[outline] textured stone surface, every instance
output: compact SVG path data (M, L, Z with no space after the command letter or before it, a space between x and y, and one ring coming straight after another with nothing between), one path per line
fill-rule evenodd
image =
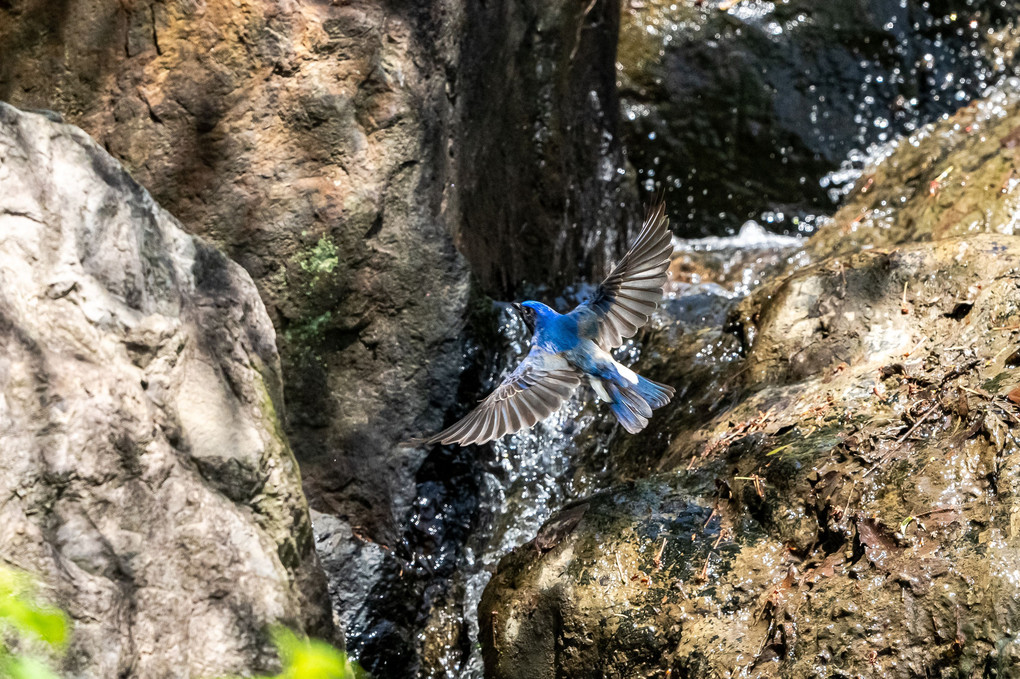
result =
M466 3L456 88L458 128L452 152L457 155L457 181L463 214L458 226L458 242L486 292L511 296L525 283L555 291L577 282L580 275L598 275L614 252L625 249L627 229L636 227L641 213L632 197L634 177L627 172L619 136L619 102L615 85L615 60L620 11L619 0L552 3L539 0L499 0L489 3Z
M808 254L730 309L727 322L716 312L698 332L681 334L669 324L649 334L642 352L652 359L654 377L676 384L682 396L641 435L609 443L618 478L635 479L570 505L546 524L535 540L503 559L478 608L488 677L588 677L593 666L613 677L710 676L817 677L1016 676L1020 619L1018 467L1020 420L1020 324L1020 240L1015 236L1014 94L995 94L903 142L866 171L845 207L805 245Z
M835 215L807 242L806 253L815 259L854 252L864 248L891 249L906 243L989 232L1004 235L1020 235L1020 159L1016 150L1020 144L1020 80L1011 79L1006 87L961 109L956 114L885 147L879 161L871 163Z
M65 669L76 677L189 677L266 670L276 662L266 627L279 622L316 635L331 637L332 623L297 466L277 418L283 391L273 328L249 276L210 245L192 237L82 131L0 104L0 495L0 558L41 576L53 598L73 619L73 634Z
M467 271L454 249L442 204L447 184L442 113L432 111L443 90L436 53L442 45L417 36L418 11L372 3L220 2L69 2L62 13L51 12L48 3L18 2L6 8L4 46L16 58L7 61L1 94L16 103L57 109L92 134L192 232L210 238L253 275L276 327L284 365L289 435L310 481L309 494L321 508L348 517L359 529L388 542L394 541L416 460L393 450L394 443L439 423L456 390Z
M432 537L406 534L424 453L395 445L413 435L438 430L457 403L474 401L477 376L461 381L468 335L469 278L488 296L507 298L528 283L557 285L600 267L609 252L620 247L640 210L627 209L633 177L619 172L625 165L617 132L614 59L620 8L617 0L552 3L524 0L403 2L259 0L68 0L57 7L47 0L15 0L0 3L0 96L24 107L54 109L98 139L189 231L210 239L251 273L276 329L283 365L287 431L303 470L310 504L348 524L328 532L357 542L337 550L349 582L333 582L345 624L353 619L378 656L405 677L404 657L413 657L424 587L440 576L426 569L405 577L412 554L437 550ZM402 601L401 622L348 594L368 597L381 573L373 553L381 551L390 583L411 583L387 597L387 583L376 588L376 598Z
M623 242L628 219L621 219L622 154L615 133L617 108L612 69L619 9L615 1L559 5L511 0L482 4L447 1L428 3L216 1L129 2L70 0L57 12L44 0L18 0L0 5L0 97L24 107L55 109L93 135L191 231L213 240L252 274L279 333L291 442L306 471L312 503L347 520L362 533L391 544L398 539L419 458L394 444L440 426L458 391L469 274L458 245L489 295L507 294L525 280L573 279Z
M658 473L570 506L546 524L535 540L504 559L479 605L488 677L589 677L593 666L609 677L720 676L830 677L875 672L891 677L946 677L993 671L999 676L1017 676L1014 631L1020 623L1016 475L1020 410L1011 395L1018 387L1015 320L1020 310L1020 243L1011 236L982 235L903 246L894 255L863 253L810 267L748 298L742 328L754 338L745 361L734 363L730 387L742 396L705 424L674 431L671 445L658 453Z

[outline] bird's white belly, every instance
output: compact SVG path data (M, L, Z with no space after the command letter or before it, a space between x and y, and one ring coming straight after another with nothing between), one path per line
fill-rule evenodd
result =
M638 384L638 375L629 368L615 360L611 354L593 343L594 348L592 353L598 363L613 366L624 379L631 384Z
M637 374L627 367L616 361L610 353L592 343L590 350L591 354L595 361L600 366L611 366L625 380L631 384L637 384L638 380ZM613 400L609 395L604 380L592 374L586 374L587 378L590 385L600 400L607 403L613 402Z

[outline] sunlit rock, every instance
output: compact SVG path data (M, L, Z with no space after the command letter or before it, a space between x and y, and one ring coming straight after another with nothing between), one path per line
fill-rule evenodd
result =
M485 294L504 299L530 284L571 282L624 246L628 227L640 222L617 128L619 114L613 59L620 14L619 2L552 3L534 0L416 2L252 0L69 0L56 7L46 0L0 1L0 98L22 107L52 109L90 133L191 232L216 243L252 275L277 331L287 405L285 428L300 462L310 503L347 526L327 522L321 544L335 545L337 534L357 542L324 557L353 557L329 572L354 569L353 578L333 581L338 617L352 626L350 642L368 669L407 677L415 671L420 653L418 608L430 606L425 588L443 588L445 576L417 564L419 552L449 563L460 546L446 531L441 541L415 528L419 493L442 507L429 473L445 464L441 451L427 464L422 451L397 445L413 436L440 429L450 410L475 398L471 335L485 331L469 321L471 277Z
M267 632L276 623L330 639L332 624L297 466L281 428L282 388L274 331L249 275L210 245L186 234L116 162L80 130L0 104L0 493L0 558L41 576L48 597L67 611L74 625L64 667L70 677L184 677L266 672L278 662Z
M981 233L1020 235L1020 167L1015 150L1020 146L1020 80L1010 79L1002 89L991 92L988 97L969 104L954 115L927 126L882 148L875 162L868 163L840 209L807 244L806 253L816 259L864 249L889 250L905 243Z
M847 206L805 246L813 264L799 258L778 267L746 298L732 302L699 331L652 331L641 348L655 378L676 382L678 397L656 426L638 436L610 439L606 455L618 483L555 514L535 539L503 559L478 608L488 677L586 677L596 667L603 676L741 676L820 677L868 675L895 677L1015 674L1020 613L1018 468L1020 415L1016 402L1020 300L1020 245L1011 225L1016 211L1008 190L989 190L990 176L1009 178L1012 96L994 94L898 148L867 172ZM906 195L902 209L890 207L888 225L853 225L854 206ZM927 189L949 164L963 167L959 180ZM979 226L961 217L973 208L983 216ZM942 188L951 193L938 208Z

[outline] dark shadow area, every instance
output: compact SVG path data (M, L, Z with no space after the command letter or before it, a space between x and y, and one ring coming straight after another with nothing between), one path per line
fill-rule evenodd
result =
M499 298L512 298L526 285L560 288L593 271L604 269L608 255L624 250L628 231L637 221L618 134L619 114L615 83L615 53L620 9L617 0L555 4L496 0L469 10L455 88L460 125L453 148L464 217L455 238L485 292Z
M907 133L962 107L1005 76L1016 74L1017 63L994 58L990 35L1015 18L1015 11L994 0L942 0L938 2L857 0L835 3L793 0L758 14L734 2L728 12L707 3L698 11L684 5L672 12L656 1L625 14L625 49L621 55L625 142L645 200L664 191L676 231L688 238L733 233L748 219L760 220L771 230L790 233L812 229L817 215L830 215L855 174L826 176L840 168L861 170L865 149ZM663 18L650 38L641 24L661 14Z

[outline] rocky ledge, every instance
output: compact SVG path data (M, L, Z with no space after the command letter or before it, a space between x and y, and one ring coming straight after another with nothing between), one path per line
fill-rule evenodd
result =
M844 208L807 244L804 256L722 315L717 326L688 334L660 330L649 334L644 352L658 377L682 379L680 399L644 434L614 443L609 458L622 472L616 486L568 506L546 524L536 539L503 559L478 609L489 677L819 677L1018 676L1020 613L1020 323L1020 240L1015 236L1018 100L998 94L902 141L864 175ZM705 355L729 355L706 369Z

